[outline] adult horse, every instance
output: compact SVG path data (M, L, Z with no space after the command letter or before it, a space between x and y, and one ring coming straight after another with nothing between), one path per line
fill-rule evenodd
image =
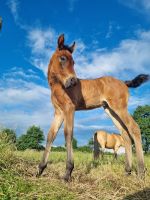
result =
M124 141L121 135L119 134L111 133L111 134L101 130L102 131L96 131L94 135L94 159L95 159L99 158L99 154L100 152L99 147L101 147L101 154L103 159L103 156L105 148L109 149L113 149L114 151L114 158L118 159L117 158L117 152L118 150L121 146L124 147Z
M48 68L48 81L51 88L51 99L55 110L54 119L48 134L46 147L41 161L38 167L37 177L41 174L46 167L52 143L54 140L59 129L64 121L64 132L66 143L67 152L66 171L64 178L67 182L71 178L71 174L74 167L73 155L72 146L73 130L74 120L74 114L76 110L85 110L103 107L105 111L112 119L114 123L120 131L124 140L126 152L126 160L125 169L127 173L131 173L131 158L132 154L131 149L131 141L130 137L132 137L135 143L136 150L138 163L138 173L140 176L144 174L144 161L141 140L141 136L139 127L130 115L127 110L128 97L129 95L128 91L128 87L133 87L138 86L142 83L149 79L149 75L139 75L135 80L129 81L125 83L112 77L108 76L95 79L91 80L82 80L77 78L74 69L74 61L72 56L75 46L75 41L72 46L68 46L64 44L64 35L60 35L58 39L58 45L56 50L52 56Z

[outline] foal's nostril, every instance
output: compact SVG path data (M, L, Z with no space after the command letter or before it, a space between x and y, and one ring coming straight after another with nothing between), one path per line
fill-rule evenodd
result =
M74 85L76 84L76 78L72 77L71 80L71 84Z
M75 77L70 77L67 81L66 80L65 87L68 88L72 86L75 86L77 81Z
M74 83L75 80L73 79L75 78L71 78L71 83Z

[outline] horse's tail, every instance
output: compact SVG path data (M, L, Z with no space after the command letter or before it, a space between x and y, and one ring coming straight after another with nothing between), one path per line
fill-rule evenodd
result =
M150 81L150 75L146 74L141 74L137 76L132 80L124 81L125 84L129 87L135 88L140 86L142 84L148 81L149 79Z
M94 133L94 159L98 159L99 157L100 150L99 149L99 145L97 137L97 133L98 132Z

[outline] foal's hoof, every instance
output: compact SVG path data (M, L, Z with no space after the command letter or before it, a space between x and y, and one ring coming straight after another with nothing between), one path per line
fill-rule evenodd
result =
M143 167L139 167L137 171L137 174L138 178L143 179L145 178L145 173L146 175L147 168L142 166Z
M131 170L127 170L129 171L125 171L125 175L128 176L132 175L131 174Z
M138 171L138 174L137 174L140 179L144 179L145 177L146 169Z
M67 175L64 175L62 178L66 183L71 181L71 177Z
M40 177L44 170L47 166L48 165L39 164L37 168L37 170L36 177Z

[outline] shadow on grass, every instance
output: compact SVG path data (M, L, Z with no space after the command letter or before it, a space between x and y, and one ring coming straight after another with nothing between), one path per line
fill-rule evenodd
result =
M150 188L145 188L144 190L136 192L136 193L128 195L122 199L125 200L150 200Z

